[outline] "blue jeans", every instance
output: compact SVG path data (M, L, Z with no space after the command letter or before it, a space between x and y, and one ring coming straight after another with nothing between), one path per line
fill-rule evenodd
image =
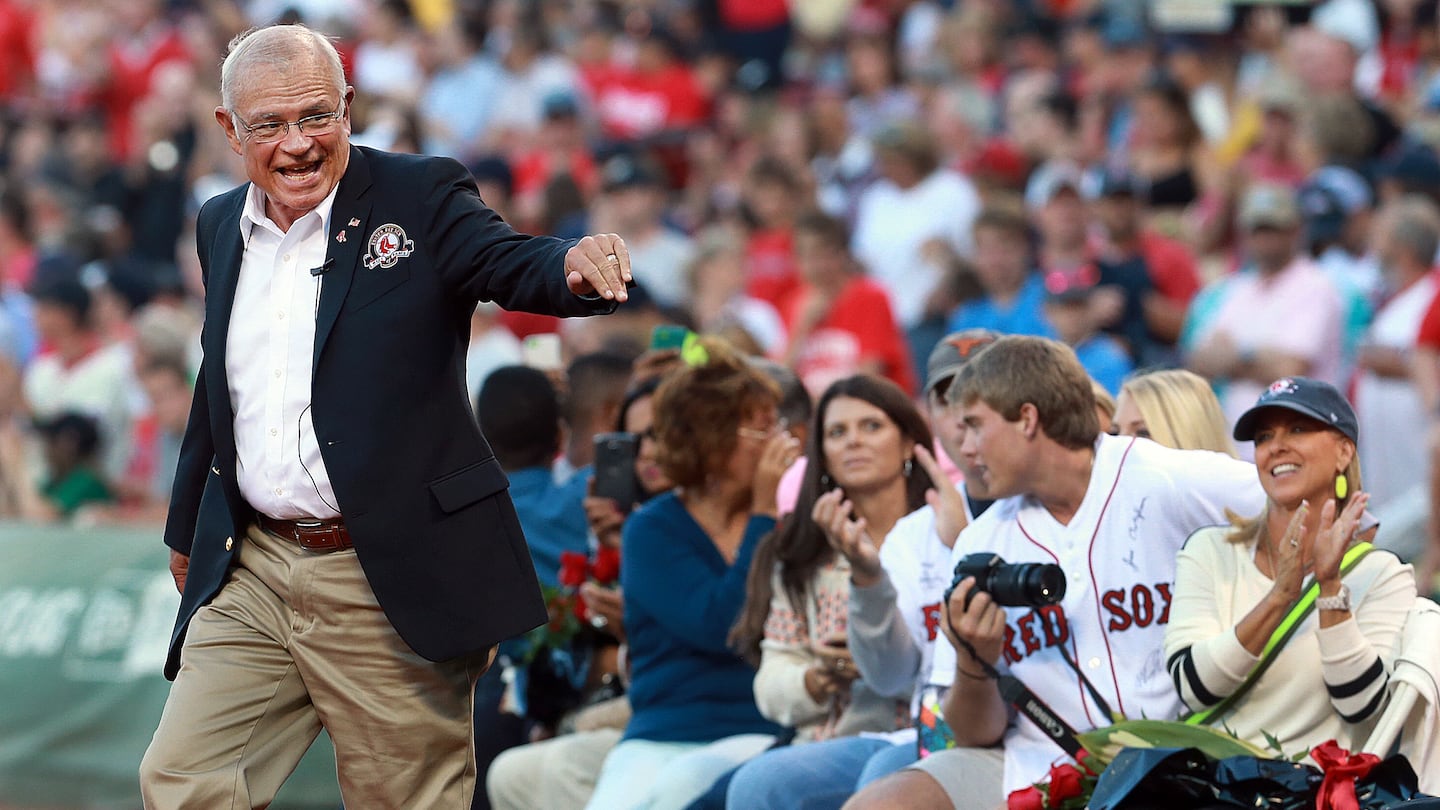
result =
M917 757L915 742L894 744L882 739L846 737L822 742L784 747L767 752L741 766L732 779L726 805L729 810L752 810L756 808L799 810L838 810L859 787L914 762Z

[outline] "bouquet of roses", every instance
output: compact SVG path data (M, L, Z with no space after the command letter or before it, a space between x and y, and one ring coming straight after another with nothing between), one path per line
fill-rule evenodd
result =
M529 663L543 649L565 649L582 629L590 623L590 613L579 588L589 580L605 586L613 585L619 577L620 554L617 549L602 545L593 557L577 552L562 552L558 574L558 586L543 586L542 591L549 617L547 623L531 631L526 637L528 642L525 661Z

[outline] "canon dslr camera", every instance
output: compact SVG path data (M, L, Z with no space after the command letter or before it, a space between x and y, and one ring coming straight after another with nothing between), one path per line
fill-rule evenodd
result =
M955 566L953 580L943 597L947 605L951 594L957 585L967 577L974 577L975 585L967 595L966 606L976 593L987 592L996 604L1003 607L1040 607L1059 603L1066 593L1066 579L1063 571L1058 565L1046 563L1008 563L997 554L981 552L966 555Z

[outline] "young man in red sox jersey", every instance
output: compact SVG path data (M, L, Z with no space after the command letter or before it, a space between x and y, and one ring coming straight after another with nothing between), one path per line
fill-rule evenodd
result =
M967 578L954 589L944 621L948 644L936 645L933 679L954 681L943 707L960 747L940 752L858 794L847 807L949 808L987 810L1004 806L1007 794L1038 781L1066 754L1027 719L1014 717L995 684L957 639L968 642L985 663L1016 676L1071 726L1081 731L1110 723L1061 655L1062 647L1112 708L1128 717L1174 718L1181 707L1161 656L1177 553L1194 529L1225 522L1226 509L1242 514L1258 514L1264 499L1252 466L1217 453L1172 450L1146 440L1100 434L1088 377L1070 349L1047 339L1017 336L1001 338L970 361L954 384L960 389L952 399L968 428L961 452L978 467L997 503L962 532L954 547L951 565L972 552L997 553L1009 563L1055 563L1064 570L1068 585L1061 604L1041 609L998 606L980 590L965 605L975 581Z

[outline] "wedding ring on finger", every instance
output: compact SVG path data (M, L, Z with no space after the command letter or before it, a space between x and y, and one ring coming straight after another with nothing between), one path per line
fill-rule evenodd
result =
M590 622L591 626L597 629L605 629L608 625L608 619L603 615L597 613L592 615L590 618Z
M1299 542L1297 538L1291 538L1289 542L1292 548L1298 548Z
M613 253L606 255L606 262L609 263L618 264L618 256Z

